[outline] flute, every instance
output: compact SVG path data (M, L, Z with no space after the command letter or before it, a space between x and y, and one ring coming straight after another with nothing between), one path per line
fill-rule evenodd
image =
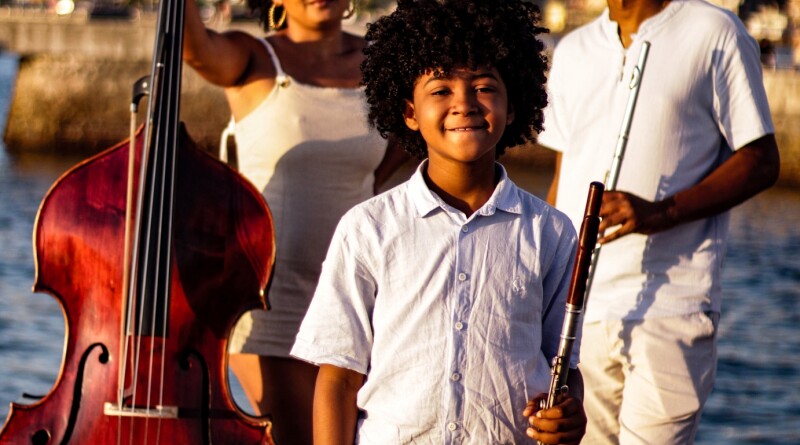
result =
M617 142L610 169L606 174L605 186L605 190L611 191L616 189L618 179L627 144L640 86L650 48L650 42L644 41L641 48L638 61L632 72L629 85L630 91ZM588 275L585 300L588 300L588 295L591 289L600 252L602 246L597 246L592 256L590 269ZM602 232L597 235L602 236Z
M565 316L560 337L558 351L552 362L550 387L547 399L541 401L540 408L547 409L559 403L568 390L567 381L573 347L577 330L580 325L586 293L587 277L589 271L591 258L596 244L600 220L599 214L604 189L604 185L599 182L591 182L589 189L586 207L578 238L577 252L566 303Z

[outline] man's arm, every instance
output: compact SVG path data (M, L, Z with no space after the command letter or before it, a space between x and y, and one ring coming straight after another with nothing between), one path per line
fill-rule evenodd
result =
M607 243L630 233L651 234L666 230L681 224L721 213L743 202L774 184L778 179L780 164L779 154L774 135L770 134L758 139L737 150L731 157L696 185L658 202L651 202L626 192L616 191L606 191L603 197L600 230L619 225L619 229L599 239L599 243Z
M320 368L316 383L313 407L313 436L315 445L350 445L354 444L358 410L356 402L356 396L364 381L365 376L355 371L331 365L322 364Z

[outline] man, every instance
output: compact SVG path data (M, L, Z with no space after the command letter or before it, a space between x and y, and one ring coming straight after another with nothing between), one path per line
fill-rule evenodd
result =
M539 143L558 151L556 173L548 198L578 225L583 213L586 188L591 180L604 180L613 155L629 93L629 81L644 40L652 43L616 191L606 192L601 211L602 248L585 315L581 367L585 379L587 430L583 443L688 444L694 440L702 408L712 388L716 369L716 333L721 303L720 274L728 230L728 210L774 184L779 173L779 157L762 78L758 46L735 15L700 0L609 0L607 10L596 20L566 36L556 48L549 78L549 105Z

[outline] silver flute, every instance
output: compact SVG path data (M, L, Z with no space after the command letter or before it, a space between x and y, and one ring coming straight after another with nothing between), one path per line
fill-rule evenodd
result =
M638 96L640 86L650 48L650 42L644 41L641 48L638 61L632 72L629 84L629 95L610 169L606 174L605 186L605 190L610 191L615 190L620 172L622 163L627 145L632 121ZM601 248L599 244L594 251L591 261L586 288L586 294L585 303L588 302L588 295L591 289ZM602 232L597 235L602 236Z
M550 387L547 399L541 401L540 409L548 409L559 403L568 390L567 381L573 347L583 311L586 292L587 278L589 271L591 258L597 242L600 219L599 214L604 189L604 185L599 182L591 182L584 216L578 236L578 243L575 261L565 308L565 316L560 337L558 351L552 362Z

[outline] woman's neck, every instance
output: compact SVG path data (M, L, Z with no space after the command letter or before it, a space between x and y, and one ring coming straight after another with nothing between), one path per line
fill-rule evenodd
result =
M306 56L326 59L338 57L348 50L345 47L345 35L340 27L333 27L317 29L310 29L290 26L286 29L278 34L296 45L296 49L300 49Z
M359 65L363 59L363 40L345 33L339 27L336 31L296 30L292 31L291 27L278 33L270 39L280 58L284 71L299 82L322 87L351 88L358 87L360 79Z

